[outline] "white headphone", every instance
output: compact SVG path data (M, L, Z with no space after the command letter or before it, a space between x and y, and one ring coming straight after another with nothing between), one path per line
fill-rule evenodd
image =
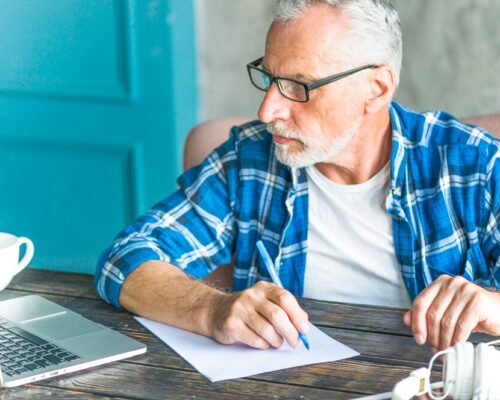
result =
M441 355L445 355L445 359L443 363L443 395L437 397L431 389L428 396L435 400L442 400L449 396L455 400L500 400L500 352L495 349L493 345L500 342L500 340L488 343L479 343L475 348L470 342L455 344L457 345L437 353L433 356L429 364L429 371L431 371L434 360Z
M471 342L460 343L437 353L432 357L427 368L421 368L412 372L410 376L397 383L392 392L359 398L356 400L380 400L384 399L401 400L407 400L427 393L432 400L443 400L449 396L455 400L500 400L500 352L495 349L493 345L500 344L500 340L487 343L479 343L475 349ZM434 362L439 356L444 356L443 367L443 381L430 384L430 376ZM432 389L442 388L443 394L437 395Z

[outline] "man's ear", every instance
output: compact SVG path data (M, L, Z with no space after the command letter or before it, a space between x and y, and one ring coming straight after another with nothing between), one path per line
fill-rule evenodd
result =
M376 113L382 108L388 106L392 99L396 88L396 78L393 68L387 65L382 65L372 70L369 79L369 91L365 105L365 111L368 113Z

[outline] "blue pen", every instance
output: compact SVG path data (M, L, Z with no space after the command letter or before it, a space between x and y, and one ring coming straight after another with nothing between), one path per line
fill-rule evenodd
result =
M282 283L276 271L273 263L262 241L258 240L256 244L258 250L269 273L274 284L275 284L281 288L283 288ZM305 347L309 350L310 348L307 338L305 334L299 332L299 337Z

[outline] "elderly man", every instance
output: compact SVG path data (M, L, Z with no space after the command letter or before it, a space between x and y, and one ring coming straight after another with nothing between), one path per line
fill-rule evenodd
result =
M234 128L228 141L212 153L202 164L179 177L179 190L155 206L123 231L100 258L95 281L97 290L106 301L137 314L209 336L225 344L240 342L258 348L279 347L284 340L297 347L299 332L307 333L307 317L294 296L408 308L403 320L411 327L417 344L428 342L435 351L466 340L473 330L500 336L500 294L493 290L500 287L500 177L499 142L479 128L466 125L443 112L415 113L391 101L398 83L401 64L401 34L398 16L388 0L279 0L276 7L276 15L268 33L264 57L247 65L252 84L265 93L256 121ZM233 292L224 292L199 280L233 259ZM262 239L275 263L285 289L273 285L256 249L256 241Z

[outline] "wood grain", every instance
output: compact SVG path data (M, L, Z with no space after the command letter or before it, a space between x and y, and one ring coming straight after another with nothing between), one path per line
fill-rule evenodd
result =
M0 394L0 399L20 398L33 399L106 399L110 398L127 399L233 399L252 398L275 399L351 399L359 396L392 390L395 383L415 369L426 365L431 356L430 348L416 345L409 330L402 322L403 310L324 302L300 298L301 305L308 311L311 321L330 336L360 352L360 356L346 360L294 368L223 382L211 383L172 350L134 320L132 315L123 310L118 310L98 298L93 287L92 276L36 270L26 270L17 276L8 288L0 293L0 300L27 294L39 294L92 320L128 335L146 344L149 350L146 354L103 366L13 389L4 389ZM476 340L486 338L475 335Z

